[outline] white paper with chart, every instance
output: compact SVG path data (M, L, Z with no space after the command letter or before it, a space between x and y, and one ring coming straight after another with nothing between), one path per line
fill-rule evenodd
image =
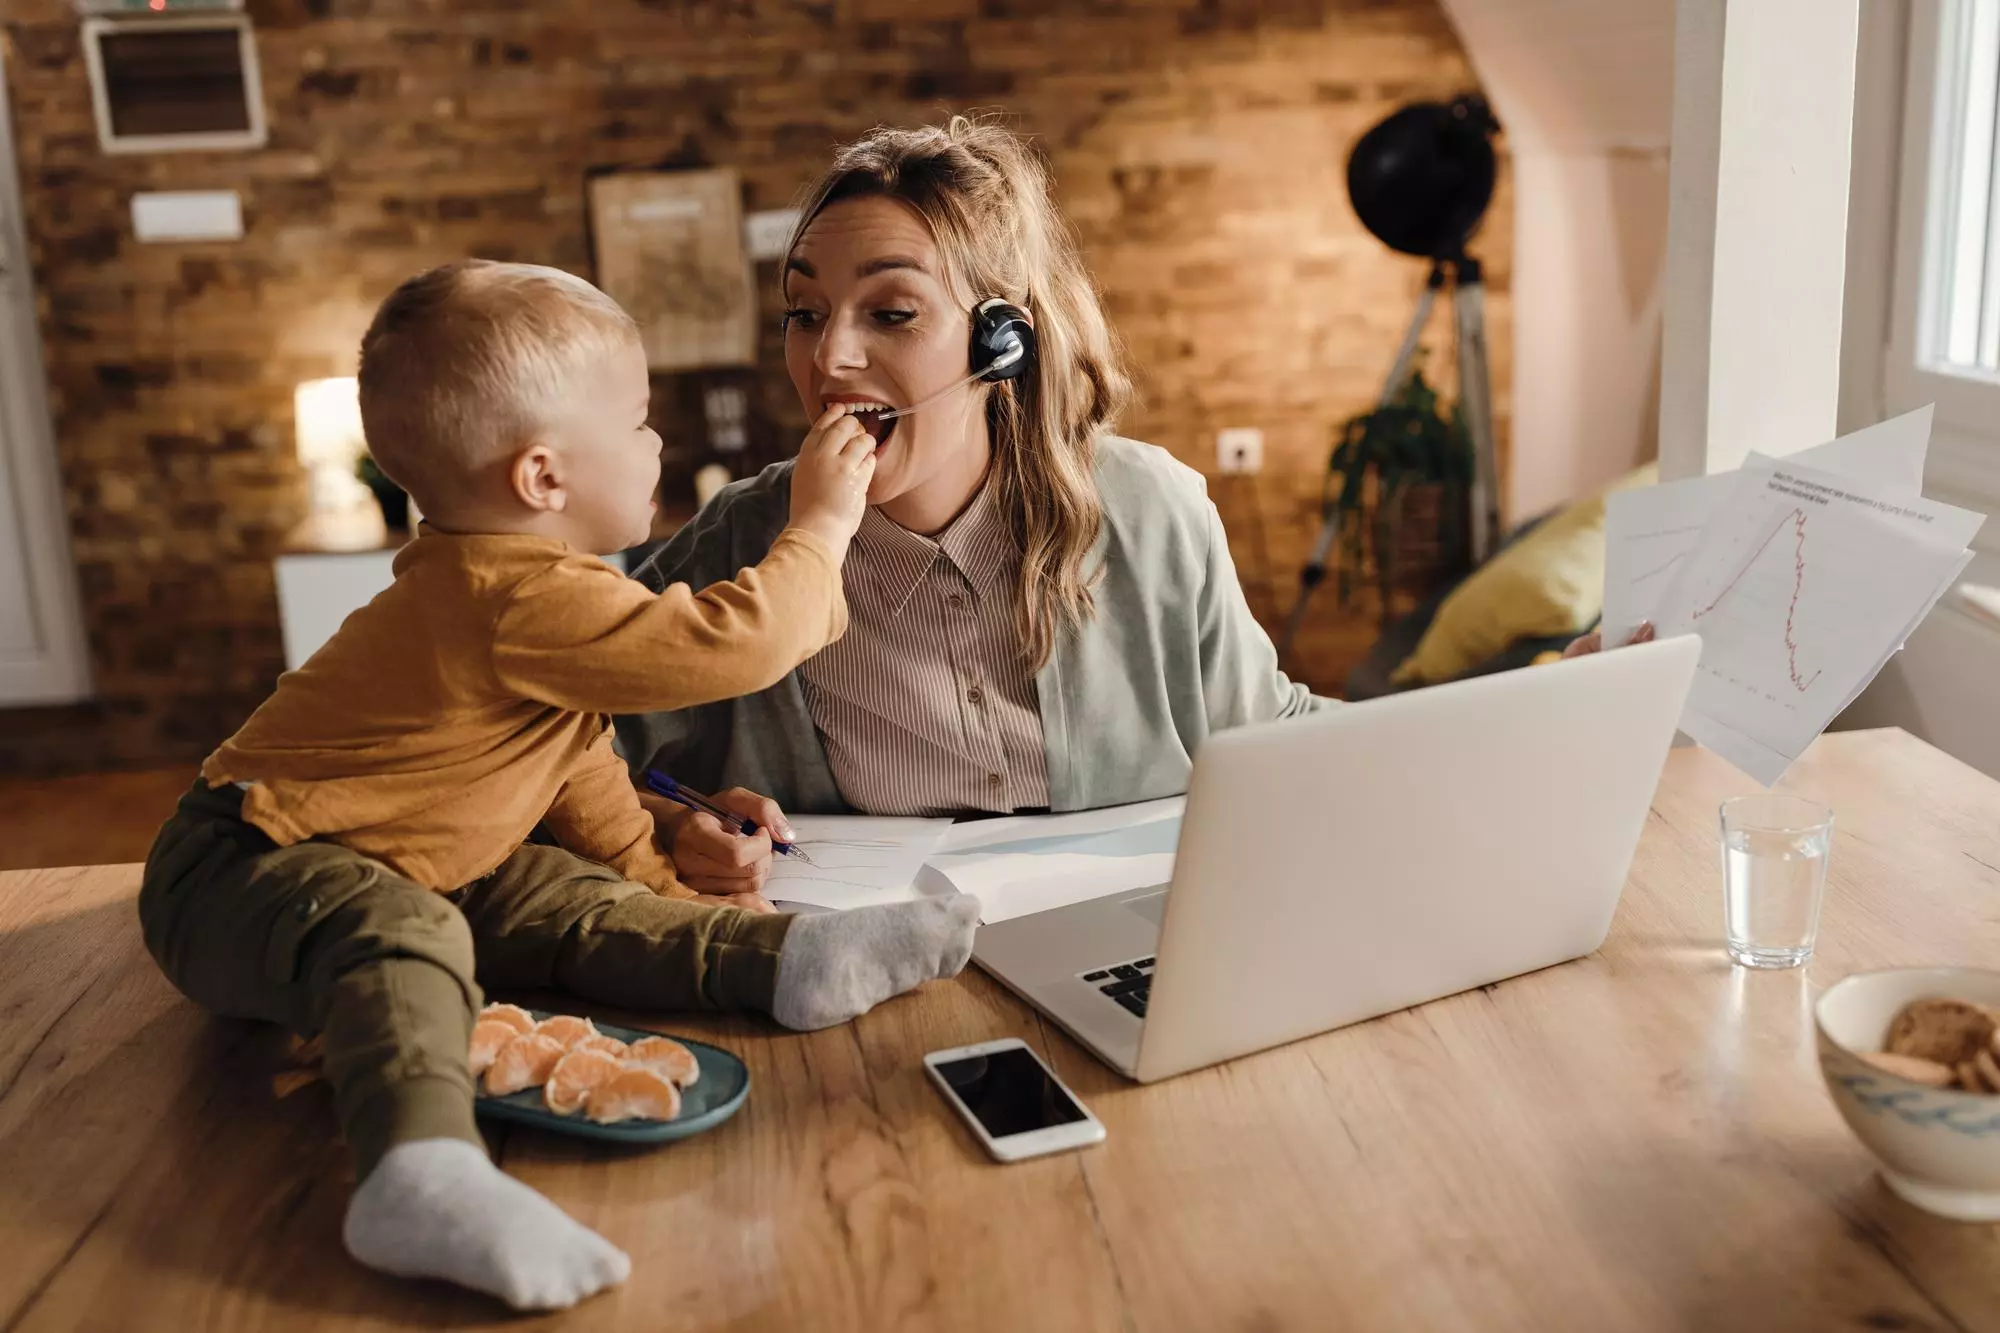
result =
M1753 457L1729 478L1729 488L1674 569L1651 614L1660 637L1698 633L1704 650L1680 729L1767 785L1774 782L1876 674L1962 571L1971 554L1966 548L1985 516L1907 495L1885 495L1883 487L1790 460Z
M764 894L773 901L794 902L841 910L887 902L910 900L923 895L916 886L919 871L952 826L949 819L891 818L857 816L795 816L790 819L796 843L809 859L775 856Z
M1624 644L1643 621L1651 620L1663 594L1710 518L1729 500L1740 474L1731 472L1662 483L1639 490L1617 492L1606 497L1605 587L1601 631L1605 644ZM1883 500L1920 498L1933 410L1928 406L1787 457L1789 464L1835 473L1858 483Z

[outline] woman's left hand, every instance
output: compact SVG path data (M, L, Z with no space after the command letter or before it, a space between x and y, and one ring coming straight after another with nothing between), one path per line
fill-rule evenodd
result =
M1602 646L1601 635L1598 631L1592 631L1571 642L1565 649L1562 655L1565 659L1586 655L1600 651ZM1627 647L1650 641L1655 637L1655 630L1650 622L1642 622L1627 642Z

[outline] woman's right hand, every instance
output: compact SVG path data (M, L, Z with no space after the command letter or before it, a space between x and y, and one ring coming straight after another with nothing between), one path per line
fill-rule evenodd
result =
M707 900L734 896L753 897L761 892L773 863L772 831L786 841L795 836L781 808L771 799L740 788L731 788L710 798L716 805L759 825L756 833L747 836L726 828L711 815L690 810L645 791L638 795L642 806L655 820L657 845L672 860L679 882ZM771 910L750 902L734 904L752 910Z
M873 475L875 442L857 420L840 404L828 409L816 422L803 443L792 475L790 524L814 533L827 543L837 557L843 555L865 512L867 491Z
M1600 651L1602 647L1601 633L1594 630L1569 643L1561 655L1567 659L1592 654ZM1651 641L1655 636L1655 629L1650 622L1643 621L1627 641L1627 647Z

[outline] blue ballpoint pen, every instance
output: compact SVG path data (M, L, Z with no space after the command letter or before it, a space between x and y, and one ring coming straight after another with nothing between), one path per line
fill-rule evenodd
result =
M741 836L754 836L759 830L759 825L752 820L721 807L707 798L684 787L672 777L650 768L643 777L647 788L659 796L694 810L709 814L727 829ZM772 848L777 854L794 857L811 865L810 858L793 843L781 841L773 835Z

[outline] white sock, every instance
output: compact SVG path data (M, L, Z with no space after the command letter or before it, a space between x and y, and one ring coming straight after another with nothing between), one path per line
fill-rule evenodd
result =
M622 1283L630 1274L630 1258L600 1236L571 1219L546 1197L499 1171L480 1148L459 1138L408 1141L392 1148L356 1190L346 1214L342 1237L351 1256L368 1267L400 1276L441 1278L497 1297L517 1309L564 1309L604 1288Z
M781 1024L796 1030L812 1030L848 1021L886 1000L933 979L957 975L970 955L981 906L975 896L961 895L871 906L841 912L799 917L788 929L780 958L771 1013Z

